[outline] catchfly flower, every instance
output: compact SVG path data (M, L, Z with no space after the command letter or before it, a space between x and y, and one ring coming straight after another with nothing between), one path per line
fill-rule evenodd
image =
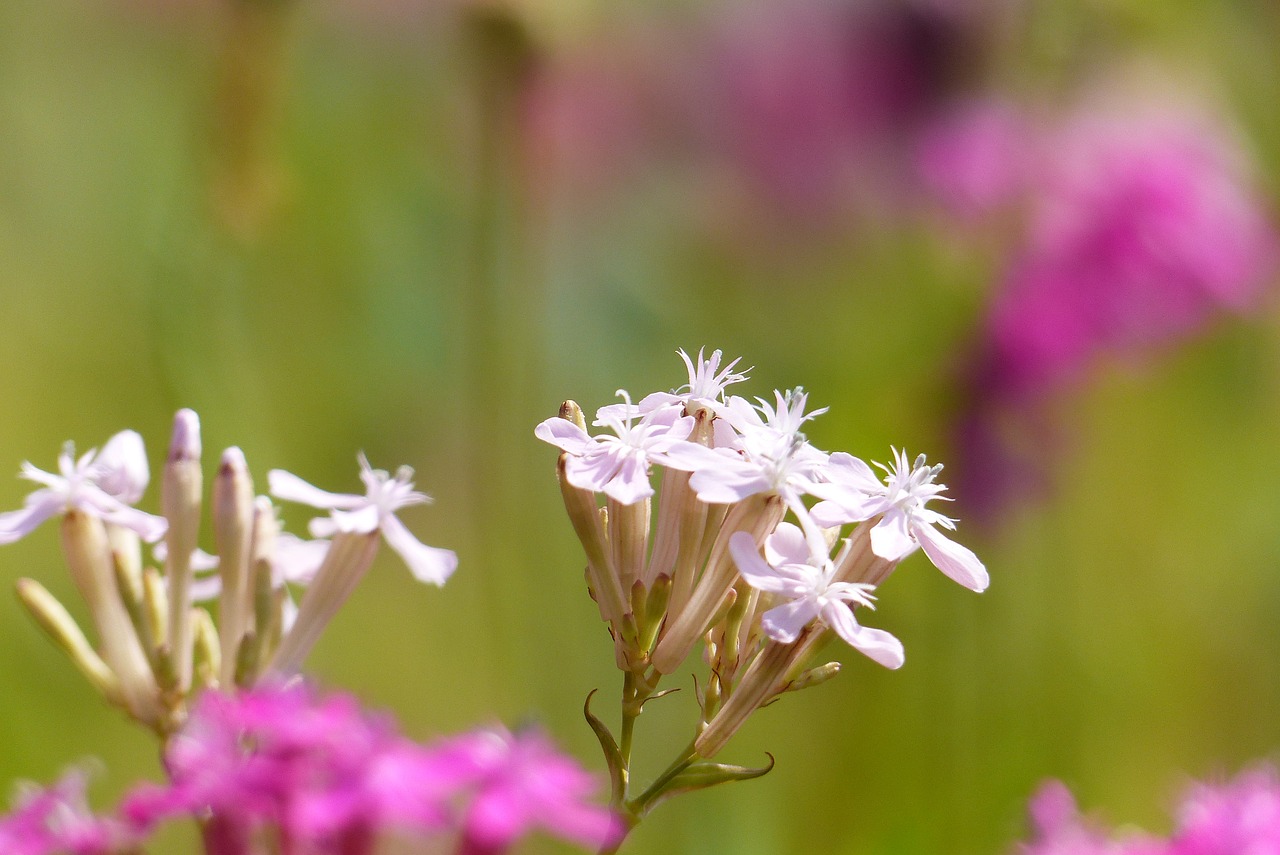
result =
M757 550L753 538L745 532L735 533L730 539L730 551L741 575L753 587L786 601L764 612L761 621L762 629L771 639L786 644L794 642L806 626L818 618L849 644L875 661L891 669L899 668L905 660L901 642L889 633L857 624L853 609L860 606L874 609L871 585L835 581L836 563L826 554L815 555L803 533L797 526L783 522L765 542L766 561Z
M694 420L673 409L662 410L636 424L634 414L601 409L596 425L611 428L615 435L590 436L583 428L565 418L553 417L535 427L535 436L562 449L570 455L565 465L565 476L570 484L581 489L603 492L620 503L630 505L654 495L649 479L649 462L656 455L663 454L686 440L694 426ZM625 399L628 410L632 408L624 390L617 393Z
M284 470L271 470L268 474L271 493L274 497L332 511L329 517L312 519L309 532L316 538L330 537L338 533L365 534L380 531L390 547L398 553L418 581L442 585L457 568L457 556L453 551L429 546L415 538L394 514L398 509L431 502L430 497L414 489L412 468L401 466L393 478L387 471L373 469L364 455L358 456L361 471L360 476L366 487L366 495L329 493Z
M163 536L167 528L165 519L130 507L141 498L149 479L149 470L142 439L135 431L127 430L112 436L100 451L92 450L76 458L72 443L67 443L58 459L58 473L49 473L25 461L21 468L21 477L44 486L27 496L23 509L0 514L0 544L12 543L25 536L51 517L73 510L78 510L107 522L133 530L145 541L154 542Z
M986 568L971 550L946 538L936 527L954 531L955 521L925 506L929 501L946 498L940 495L947 488L935 480L943 468L941 464L928 466L925 455L919 455L912 465L905 450L894 449L894 462L889 466L877 464L886 474L882 482L866 463L850 454L834 454L825 472L829 482L812 486L811 492L823 500L813 510L813 519L825 527L879 518L870 531L871 546L876 555L890 561L900 560L921 547L935 566L958 583L974 591L983 591L990 584Z

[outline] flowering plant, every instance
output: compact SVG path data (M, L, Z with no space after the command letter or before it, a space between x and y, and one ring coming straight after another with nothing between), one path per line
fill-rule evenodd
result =
M904 664L904 647L892 634L860 623L858 609L874 610L874 592L906 556L920 548L944 573L974 591L987 587L987 571L973 553L943 535L955 522L926 505L943 497L938 467L896 451L882 481L857 457L817 450L801 430L817 414L800 388L752 403L725 390L747 378L718 352L681 354L690 378L680 389L600 408L594 423L612 432L593 436L572 401L534 433L561 450L558 467L565 508L586 554L588 587L612 636L615 662L624 675L618 737L586 705L585 715L603 750L611 781L610 807L592 804L593 779L538 731L510 732L496 725L421 745L399 735L389 718L367 715L352 696L321 693L298 676L309 652L371 566L384 539L419 581L442 586L458 565L454 552L421 543L396 516L399 509L429 502L404 466L392 476L359 457L364 495L329 493L282 469L267 474L271 496L328 512L310 522L311 542L282 533L271 498L256 495L245 457L236 447L223 452L212 491L214 556L196 548L203 501L199 420L189 409L178 412L162 479L160 517L135 508L150 479L143 441L129 430L77 459L68 445L54 475L24 463L22 476L41 484L20 510L0 515L0 542L13 542L57 515L68 565L94 621L95 646L60 603L32 578L17 583L22 603L103 697L158 735L167 781L137 785L108 818L88 811L80 771L24 800L0 826L7 853L139 853L157 827L176 817L196 820L208 855L368 855L385 840L453 838L460 854L502 853L535 827L601 852L615 852L630 829L669 796L769 772L713 761L749 717L782 694L824 682L840 669L810 661L833 635L889 669ZM688 745L652 783L641 789L630 780L635 723L646 703L668 692L658 687L700 644L708 670L696 685L700 715ZM217 620L202 603L217 600ZM158 567L143 559L146 542Z

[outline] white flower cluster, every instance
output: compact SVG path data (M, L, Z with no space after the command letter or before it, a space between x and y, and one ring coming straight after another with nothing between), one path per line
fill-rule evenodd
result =
M591 436L576 404L567 401L559 415L536 426L535 435L561 449L560 472L566 507L588 557L588 582L614 637L619 666L652 681L676 669L701 639L713 674L702 696L706 733L716 733L714 713L732 695L755 691L754 708L797 683L799 666L829 629L875 661L894 669L904 663L903 645L889 633L859 625L854 609L873 607L872 591L909 555L919 548L948 576L974 592L986 589L989 575L974 553L944 536L956 523L927 505L943 497L944 486L935 481L942 468L896 450L881 479L864 461L843 452L826 453L810 443L801 429L826 408L807 412L807 395L799 388L752 402L725 390L747 378L717 350L708 357L679 353L688 368L689 382L673 392L649 394L634 405L622 390L623 403L601 407L593 424L613 432ZM651 481L660 475L659 494Z
M181 724L193 692L208 686L250 685L265 676L294 674L332 617L374 561L380 537L385 538L419 580L442 585L457 566L454 552L421 544L395 516L397 509L430 501L412 488L412 470L403 467L394 478L359 458L365 495L329 494L282 470L268 473L272 495L330 511L329 516L310 521L315 540L305 541L281 531L271 499L256 496L243 453L233 446L222 454L210 501L216 556L197 548L203 498L199 417L189 409L177 413L162 482L162 515L153 515L133 507L143 496L151 476L142 439L134 430L117 433L102 448L77 457L69 443L60 456L57 474L23 463L21 476L40 485L18 510L0 514L0 544L15 542L53 517L61 517L62 541L73 579L88 606L99 638L96 650L60 603L34 580L21 579L18 592L27 608L103 695L158 732L168 733ZM156 566L145 566L140 544L151 544ZM299 606L293 604L289 586L308 587ZM217 600L217 623L197 602Z

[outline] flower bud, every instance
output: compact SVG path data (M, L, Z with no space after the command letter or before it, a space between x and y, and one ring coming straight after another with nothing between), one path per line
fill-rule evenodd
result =
M203 484L200 459L202 451L198 415L190 409L181 409L175 416L172 438L162 480L161 501L164 514L169 523L166 539L166 562L168 626L171 634L166 635L172 666L177 675L179 687L184 689L190 686L192 630L190 622L190 586L192 579L190 558L197 545L201 513Z
M244 456L239 448L231 447L224 452L213 492L213 512L215 541L217 548L221 581L219 624L222 669L220 673L221 684L232 686L237 655L241 639L247 630L251 613L251 593L249 589L250 554L252 542L254 492Z

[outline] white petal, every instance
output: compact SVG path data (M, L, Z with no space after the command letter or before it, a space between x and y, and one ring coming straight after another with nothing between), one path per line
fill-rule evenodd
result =
M852 522L861 522L886 510L884 497L867 494L842 484L824 483L812 483L804 486L807 493L822 500L812 510L813 519L826 528Z
M823 473L827 480L864 493L883 494L886 486L876 477L873 469L864 461L844 452L835 452L830 457Z
M738 531L731 536L729 542L729 550L741 576L751 585L760 590L772 593L783 593L795 587L790 581L780 576L759 554L752 536L748 532Z
M366 504L351 511L335 510L331 512L331 518L336 526L337 531L341 532L366 534L377 530L385 521L377 506L370 504ZM389 515L384 518L389 519L395 518Z
M273 572L273 584L277 587L287 582L304 585L310 583L328 551L329 540L304 540L288 533L281 533L276 540L271 561Z
M118 510L102 515L102 519L106 522L133 530L145 543L154 543L163 538L168 528L168 522L164 517L156 516L128 506L122 506Z
M932 526L919 524L912 527L921 546L934 565L946 575L963 586L977 592L983 592L989 585L989 576L983 564L971 550L946 538Z
M741 466L728 464L719 469L704 469L693 474L690 479L690 484L701 501L711 504L729 504L772 489L772 483L759 469L748 464Z
M624 505L631 505L653 495L654 491L649 479L646 465L642 456L632 453L625 457L616 475L604 487L605 493Z
M398 553L408 566L414 577L423 582L439 585L443 585L457 567L457 556L453 551L429 546L422 543L413 536L395 516L387 516L382 523L382 532L391 548Z
M277 498L324 509L352 509L365 501L367 497L350 494L337 494L328 492L314 486L295 475L283 470L275 469L268 473L269 492Z
M594 492L602 492L618 473L621 463L619 452L622 448L616 445L612 446L596 445L589 453L582 456L571 456L565 460L565 477L570 484L577 488Z
M765 541L765 555L770 564L776 566L786 563L807 564L811 557L810 550L803 531L797 526L789 522L781 522Z
M149 469L143 440L135 430L125 430L111 437L94 459L92 480L107 493L127 504L134 504L142 497L149 480Z
M28 495L24 508L0 514L0 544L13 543L30 533L44 521L62 512L65 507L65 500L60 496L48 490L38 490Z
M311 535L316 538L329 538L340 532L340 530L336 522L329 517L318 517L312 519L308 525L308 529Z
M815 598L805 597L779 606L769 610L763 615L761 625L766 634L774 640L785 644L794 642L801 632L820 612Z
M217 598L221 590L221 577L215 573L207 576L199 577L192 580L189 587L189 595L192 602L208 602Z
M829 603L822 611L822 619L849 644L878 663L890 669L898 669L905 662L905 652L900 641L888 632L859 625L849 607L841 603Z
M557 416L546 420L535 427L534 433L537 438L556 446L573 455L580 455L586 452L590 446L594 444L590 436L581 428L573 422Z
M901 560L918 547L908 531L906 514L897 508L891 508L871 530L870 539L873 553L880 558L891 561Z

